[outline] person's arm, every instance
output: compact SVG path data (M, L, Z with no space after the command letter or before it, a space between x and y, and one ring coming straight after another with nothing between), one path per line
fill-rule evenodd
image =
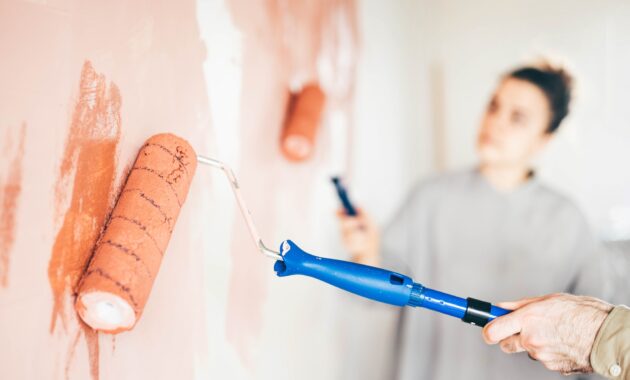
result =
M595 372L606 377L626 380L630 379L630 308L623 306L617 306L611 311L609 315L603 323L595 340L590 357L591 364Z
M410 246L410 240L414 234L423 234L426 229L425 224L421 222L422 218L422 186L416 185L403 202L388 225L382 232L373 220L363 209L358 209L357 216L348 216L342 209L337 212L344 246L349 253L352 261L371 266L380 266L409 275L413 275L408 257L410 248L415 252L425 252L420 246Z
M365 211L358 209L356 216L348 216L344 210L338 210L337 215L339 220L343 244L349 253L352 261L366 265L379 266L381 261L380 252L380 232L377 225Z
M540 361L546 368L566 374L573 373L583 373L595 371L601 375L612 378L630 379L630 309L620 305L613 309L612 305L595 298L565 294L554 294L546 296L526 299L520 301L498 304L502 307L515 310L511 313L498 318L486 326L483 331L483 338L489 344L498 344L505 353L527 352L532 359Z

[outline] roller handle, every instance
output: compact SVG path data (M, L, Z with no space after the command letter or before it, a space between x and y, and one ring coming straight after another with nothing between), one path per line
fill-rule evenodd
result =
M459 318L468 323L482 326L497 317L509 313L509 311L472 298L465 299L424 287L420 284L414 283L410 277L388 270L346 261L319 257L306 253L288 239L281 244L282 261L276 261L274 269L279 277L284 277L294 275L302 275L314 278L344 290L372 300L401 307L405 306L422 307Z
M291 241L287 240L281 244L281 253L284 261L276 261L274 269L279 277L294 275L302 275L312 277L349 292L377 301L398 306L405 306L409 300L413 284L412 279L404 275L379 268L369 266L346 261L319 257L306 253Z
M349 199L346 188L341 181L340 177L332 177L332 181L335 186L338 196L343 206L345 211L348 216L356 216L357 212L355 208Z

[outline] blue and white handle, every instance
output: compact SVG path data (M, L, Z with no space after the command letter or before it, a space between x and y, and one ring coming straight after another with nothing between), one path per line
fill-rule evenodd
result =
M276 261L274 269L279 277L295 275L303 275L317 279L344 290L372 300L397 306L409 306L426 308L461 319L465 322L480 326L484 326L490 321L511 311L471 298L465 299L431 289L414 282L410 277L384 269L340 260L319 257L306 253L290 240L286 240L281 245L281 254L284 261Z

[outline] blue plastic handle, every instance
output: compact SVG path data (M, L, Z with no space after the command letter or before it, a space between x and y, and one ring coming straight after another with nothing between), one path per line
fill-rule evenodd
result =
M412 279L404 275L379 268L369 266L346 261L319 257L306 253L291 241L287 240L281 244L281 252L284 261L276 261L274 269L279 277L294 275L303 275L312 277L349 292L377 301L398 306L405 306L409 301L413 285Z
M478 325L483 326L496 318L509 313L511 311L481 301L470 298L466 299L425 287L419 284L415 283L408 306L422 307L461 319L467 322ZM482 303L486 306L485 310L474 306L478 303Z
M357 212L355 208L349 199L346 189L342 183L340 177L332 177L332 181L335 186L338 196L344 208L347 215L350 216L356 216Z
M410 277L388 270L346 261L319 257L306 253L288 239L281 244L281 253L284 261L276 261L274 269L279 277L295 275L302 275L314 278L344 290L372 300L401 307L405 306L422 307L459 318L467 322L482 326L495 318L511 312L485 302L470 298L465 299L431 289L414 282Z

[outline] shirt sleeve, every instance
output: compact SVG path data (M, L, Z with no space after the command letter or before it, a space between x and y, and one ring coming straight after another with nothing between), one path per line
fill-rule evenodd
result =
M606 278L604 275L605 255L601 245L597 241L590 226L581 212L576 207L572 218L575 225L573 229L573 244L568 251L571 257L571 263L566 270L570 276L568 285L565 291L575 294L587 295L605 299L608 299L604 293L604 285Z
M411 275L409 265L408 267L407 253L410 247L408 243L410 226L409 216L410 212L409 207L405 202L398 210L393 220L384 231L381 243L381 252L382 266L388 269Z
M425 199L427 190L427 186L422 182L413 187L395 214L393 220L384 231L381 243L382 266L387 269L396 271L409 276L420 275L423 273L417 273L418 260L424 259L427 250L422 247L428 240L426 235L428 230L426 224L426 219L425 215L427 211Z
M595 372L607 378L625 380L630 380L630 308L623 306L618 306L613 309L609 315L604 321L595 339L590 358L591 364Z

